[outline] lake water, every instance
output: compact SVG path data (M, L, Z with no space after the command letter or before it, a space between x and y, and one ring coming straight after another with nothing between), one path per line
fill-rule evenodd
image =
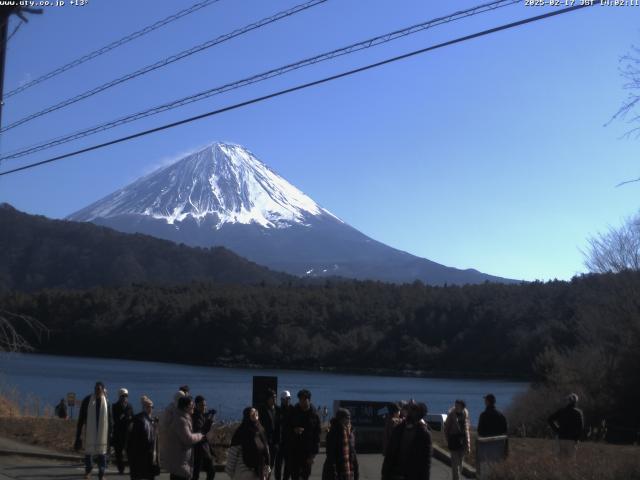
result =
M294 396L299 389L306 388L312 392L312 402L316 405L327 405L330 410L334 400L369 400L392 401L414 399L427 403L430 413L445 413L457 397L465 400L475 423L484 406L482 397L487 393L494 393L498 400L498 407L503 409L510 404L514 396L526 390L528 383L496 380L448 379L356 375L288 370L259 370L231 368L204 367L175 364L97 358L55 356L34 354L1 354L0 359L0 382L7 387L15 387L23 399L29 395L36 396L46 404L54 405L69 392L75 392L80 400L92 390L96 380L105 382L111 401L116 400L119 387L127 387L134 410L139 411L139 397L144 394L153 399L157 411L170 402L179 385L188 384L193 395L201 394L205 396L210 407L217 408L219 419L236 419L240 417L242 409L251 403L252 376L257 375L273 375L278 377L278 390L290 390Z

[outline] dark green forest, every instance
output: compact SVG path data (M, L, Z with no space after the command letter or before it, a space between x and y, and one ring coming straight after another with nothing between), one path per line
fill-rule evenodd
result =
M20 212L7 204L1 204L0 212L0 291L12 289L30 291L46 288L88 288L92 287L129 285L133 282L156 284L179 284L197 280L227 283L279 283L291 277L285 274L272 271L247 260L222 247L207 249L190 247L140 234L124 234L88 223L52 220L42 216L33 216Z

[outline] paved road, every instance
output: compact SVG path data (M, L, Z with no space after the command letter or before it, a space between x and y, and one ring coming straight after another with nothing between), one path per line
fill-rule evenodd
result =
M84 470L82 464L13 456L0 456L0 480L74 480L83 478ZM360 480L379 480L382 461L382 456L374 454L362 454L358 456L360 464ZM434 459L432 466L431 480L451 480L450 468ZM314 464L311 480L320 480L324 455L320 454ZM110 480L129 480L128 475L119 475L112 467L107 472L106 478ZM217 473L216 480L229 480L228 476L223 473ZM159 477L160 480L168 480L169 474L164 474ZM97 470L94 470L93 480L97 479ZM205 478L203 473L200 478Z

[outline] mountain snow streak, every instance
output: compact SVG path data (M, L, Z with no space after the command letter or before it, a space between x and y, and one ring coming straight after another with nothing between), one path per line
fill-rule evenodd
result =
M322 208L309 197L274 172L247 150L237 144L215 143L167 167L156 171L96 202L70 216L70 220L87 221L124 215L143 215L163 220L170 224L181 222L190 217L199 223L207 217L216 218L216 229L231 223L246 224L254 223L266 228L284 228L294 225L306 225L310 217L328 215L337 219L333 214Z

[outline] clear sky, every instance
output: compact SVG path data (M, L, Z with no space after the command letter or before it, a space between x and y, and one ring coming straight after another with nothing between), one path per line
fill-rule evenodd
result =
M604 126L625 97L618 62L633 44L640 45L640 7L596 6L446 48L334 82L29 171L0 178L0 200L27 212L62 218L188 151L218 140L242 144L274 170L352 226L389 245L450 266L528 280L567 279L584 271L582 250L587 237L638 211L640 183L617 188L616 183L640 176L640 140L620 138L628 127L623 121ZM329 0L328 2L1 134L2 152L29 145L322 52L481 3L476 1L372 0ZM223 0L5 101L3 125L159 59L300 3L293 0ZM89 0L85 7L46 7L44 15L30 17L8 44L5 91L189 5L196 0ZM514 20L543 13L554 7L528 7L524 3L453 23L150 118L19 160L5 161L2 170L202 112Z

